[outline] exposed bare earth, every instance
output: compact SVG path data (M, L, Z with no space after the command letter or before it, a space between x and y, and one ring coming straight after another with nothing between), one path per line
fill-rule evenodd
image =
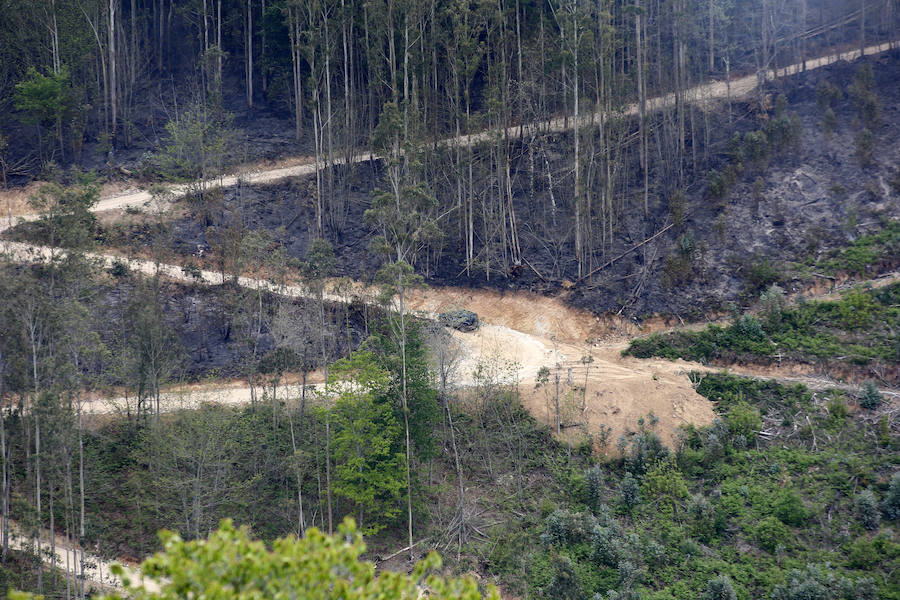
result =
M666 443L671 444L680 424L707 425L714 417L711 403L695 392L686 374L690 370L706 370L698 364L657 359L642 360L620 356L636 329L629 321L613 319L602 321L588 313L568 307L562 299L520 293L500 294L493 291L443 288L416 294L410 305L426 317L451 308L467 308L478 313L485 324L475 333L452 333L462 352L457 378L461 385L474 385L484 376L519 385L525 407L539 420L556 426L556 383L559 379L561 437L571 441L591 434L597 444L604 425L609 431L610 451L619 435L635 431L637 419L653 413L659 421L656 429ZM225 385L220 383L167 390L161 399L167 411L208 402L235 404L250 402L250 388L241 381ZM255 164L214 182L223 186L259 183L312 174L321 166L304 159L289 160L276 166ZM35 183L25 188L0 193L0 232L20 220L34 220L26 200L41 184ZM727 82L713 82L688 91L689 100L703 101L715 98L747 96L755 90L759 79L754 75ZM121 210L150 202L149 191L106 186L94 210L98 212ZM102 588L121 584L109 575L111 562L86 554L85 579ZM18 260L45 260L54 250L3 241L0 250ZM149 275L158 271L173 279L194 281L176 265L157 265L147 260L129 260L130 268ZM108 414L127 410L128 399L122 397L109 399L90 398L83 407L87 413ZM263 287L293 298L309 295L303 286L274 287L268 282L245 277L237 283L249 287ZM859 57L859 50L806 61L807 70ZM490 131L455 138L441 143L464 146L474 145L491 139L498 132ZM64 566L77 560L61 538L56 540L54 563ZM526 127L533 130L561 131L572 126L572 120L560 118ZM374 297L360 286L351 294L330 294L329 300L340 302L354 296L371 303ZM550 384L536 388L534 380L543 366L550 370ZM671 104L675 96L667 95L649 101L651 110ZM32 541L13 530L12 546L30 548ZM221 274L203 270L200 281L209 284L221 283ZM866 55L889 50L890 43L866 48ZM779 70L778 77L799 71L798 64ZM94 255L108 265L121 258L110 255ZM361 153L351 161L369 160L371 154ZM636 114L636 105L626 107L625 114ZM176 195L185 192L181 185L172 190ZM515 136L518 127L508 130Z

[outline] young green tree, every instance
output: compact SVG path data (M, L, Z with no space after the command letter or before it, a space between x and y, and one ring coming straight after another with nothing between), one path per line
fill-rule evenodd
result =
M25 113L25 121L37 126L41 159L43 163L42 126L51 126L55 128L59 149L63 152L63 144L62 123L71 106L72 100L68 69L63 68L56 72L51 72L46 75L42 74L32 67L28 72L28 78L15 85L15 96L14 101L16 109Z
M203 219L206 226L210 226L213 207L210 203L215 196L208 193L211 180L223 171L226 152L234 134L231 125L231 116L206 103L197 103L190 106L177 118L166 123L166 130L169 135L169 140L160 158L161 167L167 176L186 180L189 198L194 201Z
M337 398L332 411L334 428L333 447L335 466L334 492L355 504L358 510L359 523L364 532L375 533L400 514L401 491L404 486L404 456L393 451L400 443L401 429L387 400L390 374L379 366L376 356L371 351L358 351L332 365L332 380L323 393Z
M407 362L408 319L406 301L407 291L424 283L422 277L416 274L412 265L421 251L441 235L433 213L437 203L427 187L416 179L417 153L408 136L408 110L402 114L396 103L385 103L373 140L373 146L385 159L385 181L387 189L376 190L373 196L372 205L364 214L365 221L381 232L373 242L373 248L390 261L379 270L377 278L382 287L384 301L396 298L392 308L391 329L398 346L401 359L400 380L400 398L404 419L406 446L408 537L411 559L413 532L410 464L412 458L410 437L409 392Z

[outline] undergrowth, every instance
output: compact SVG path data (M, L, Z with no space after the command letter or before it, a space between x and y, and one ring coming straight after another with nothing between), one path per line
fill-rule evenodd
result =
M625 353L639 358L660 357L672 359L682 358L705 363L715 362L724 364L746 362L770 363L784 360L811 363L838 363L858 368L882 365L896 365L900 360L900 283L878 289L853 289L835 301L801 301L791 306L768 306L757 315L745 314L728 326L710 325L700 331L679 331L652 335L632 341Z

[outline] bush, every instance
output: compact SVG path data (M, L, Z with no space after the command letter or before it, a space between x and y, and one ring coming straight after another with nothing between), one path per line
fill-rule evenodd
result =
M816 99L817 105L820 111L825 111L833 106L843 98L843 93L839 87L827 81L823 80L816 86Z
M700 596L700 600L736 600L737 596L730 580L727 575L719 575L708 582L705 590Z
M887 520L893 520L900 517L900 471L893 475L882 509Z
M595 466L588 470L585 476L585 486L586 504L593 509L597 509L603 502L604 488L604 483L603 472L600 466Z
M742 436L747 440L755 438L762 425L761 417L759 411L745 402L739 401L729 408L726 418L726 421L730 432L733 437Z
M707 542L716 534L716 511L714 507L704 496L698 494L693 496L688 505L688 511L693 522L693 533L702 541Z
M781 272L774 263L767 258L764 258L750 265L747 269L745 279L747 282L749 291L754 292L767 288L773 284L779 283L782 279Z
M781 322L783 312L787 305L784 289L776 284L772 284L769 288L760 295L760 308L768 327L773 330L777 329Z
M718 171L713 170L708 173L708 191L711 198L718 199L722 198L727 191L728 184L723 175Z
M627 472L620 485L620 493L622 501L629 508L633 507L640 502L640 485L631 472Z
M757 341L765 339L765 332L760 322L754 317L750 315L742 315L733 326L734 332L744 339L749 340Z
M863 408L871 410L877 409L883 402L883 398L875 382L871 380L867 380L863 383L862 392L859 402L860 406Z
M773 516L769 516L762 519L759 523L755 531L756 537L760 547L773 554L779 545L784 545L788 539L790 532L780 520Z
M771 600L829 600L833 599L852 600L875 600L877 596L873 580L869 578L863 578L853 581L846 578L836 579L829 564L823 566L809 565L803 570L795 569L789 573L787 583L776 585L770 596Z
M784 489L777 493L773 503L774 512L775 516L785 524L797 527L803 526L808 518L808 513L799 495L795 490Z
M555 575L553 581L548 591L548 597L557 600L575 600L582 597L582 587L581 582L572 560L565 556L558 556L554 558L554 565Z
M541 535L542 542L549 546L566 546L583 542L588 539L598 520L591 515L582 513L572 513L566 510L559 509L550 514L545 521L545 530Z
M878 506L878 503L874 493L870 489L866 489L858 494L855 501L855 507L858 520L866 529L871 530L877 529L880 524L881 517Z
M619 562L627 553L624 543L622 531L614 524L608 527L598 525L594 528L591 538L591 558L603 565L611 567L616 566Z
M760 130L744 133L742 146L743 156L750 161L760 161L767 156L769 149L769 141L765 132Z

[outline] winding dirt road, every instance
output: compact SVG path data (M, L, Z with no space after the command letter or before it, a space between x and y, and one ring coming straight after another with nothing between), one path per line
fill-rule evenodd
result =
M227 188L241 184L250 185L274 182L289 178L311 175L326 165L322 162L302 162L295 164L296 158L284 160L289 166L252 170L248 167L237 167L233 173L211 180L210 184ZM575 123L569 115L499 130L490 130L444 139L437 142L441 146L469 148L502 137L516 137L527 132L560 132L572 129ZM747 98L757 89L760 77L754 74L727 81L713 81L685 90L685 100L702 103L729 97L736 100ZM102 197L92 209L96 212L123 210L129 207L141 207L150 202L152 197L148 190L132 189ZM34 220L38 215L26 214L29 205L22 201L20 192L0 192L0 205L7 214L0 227L0 231L13 226L17 220ZM805 61L805 70L814 70L842 60L853 61L861 56L860 50L856 49L822 56ZM647 111L655 111L674 105L676 98L674 92L647 99ZM766 81L798 73L804 68L802 62L766 72ZM867 56L883 53L898 45L900 41L893 41L867 47L863 53ZM350 158L351 163L365 162L375 158L371 150L361 149ZM187 186L177 185L169 188L176 198L186 193ZM583 123L596 123L603 114L597 113L584 115ZM623 114L630 116L638 114L638 104L624 106ZM335 157L330 164L341 165L347 162L344 157ZM15 208L7 199L13 195L17 197Z
M597 449L611 451L618 436L636 431L638 418L653 414L659 420L655 428L666 443L672 443L679 424L707 425L715 418L710 402L696 393L687 376L689 370L711 370L695 363L657 359L642 360L620 356L629 338L638 332L632 323L622 320L603 320L568 306L560 299L523 293L500 294L494 291L454 288L433 289L415 294L409 304L421 317L433 318L437 313L454 308L472 309L482 318L482 327L474 333L451 332L458 352L454 382L461 387L473 387L485 377L518 386L526 407L536 418L555 427L557 386L560 399L560 437L572 442L591 434L598 446L606 430L607 447ZM245 404L250 401L250 387L241 382L208 386L186 386L165 391L162 401L166 410L193 407L203 403ZM198 278L187 274L178 266L106 254L91 254L108 267L119 260L135 271L149 275L158 273L172 279L215 285L223 283L220 273L202 270ZM256 171L244 170L218 179L213 183L226 187L243 184L259 184L313 174L322 166L310 162ZM516 136L525 131L557 132L572 128L572 119L563 117L499 131L486 131L440 141L442 145L468 147L505 135ZM726 82L716 81L687 90L688 101L703 102L727 97L746 98L758 87L756 74ZM106 195L91 209L97 213L147 205L152 196L144 189ZM85 553L85 579L94 587L105 589L122 585L110 572L111 562ZM16 261L43 261L62 251L2 240L0 250ZM241 277L237 284L297 298L310 296L302 285L275 286L264 280ZM128 398L93 398L84 405L85 412L102 415L124 411ZM20 221L36 220L39 216L24 214L26 205L20 201L15 212L0 193L0 205L6 204L8 218L0 222L0 233ZM860 57L859 49L806 61L806 70ZM62 568L79 560L62 539L56 539L55 556L46 558ZM328 301L345 302L352 298L373 304L375 294L360 286L351 294L327 294ZM32 549L33 541L14 527L11 538L13 548ZM648 110L657 110L674 104L674 93L648 100ZM800 72L799 63L767 74L769 79ZM886 51L897 43L887 43L865 48L866 56ZM549 383L536 388L537 373L545 366L549 372ZM351 162L363 162L373 158L370 152L359 152ZM169 188L177 196L185 194L184 185ZM637 114L637 104L624 109L625 115ZM139 579L139 572L134 566L126 568L131 576ZM44 532L45 550L49 550L49 533ZM586 123L597 119L595 115L586 117ZM154 582L144 582L152 589L156 589Z
M484 325L474 334L453 333L461 349L456 380L465 387L476 383L475 371L519 382L527 407L541 419L556 424L555 410L549 411L548 386L534 390L536 376L543 367L550 369L555 404L557 378L566 401L562 403L559 420L581 432L596 433L602 425L611 429L611 439L632 430L638 418L653 412L659 420L659 432L668 442L680 423L708 424L714 416L708 402L695 393L686 376L686 370L703 369L700 365L659 360L638 360L621 357L626 337L638 332L626 321L600 322L595 316L567 307L562 300L521 293L500 295L489 291L439 287L412 298L411 305L425 319L450 308L468 308L480 314ZM203 389L178 389L167 392L166 406L187 406L206 401L239 404L250 400L250 387L241 384ZM179 266L104 254L91 255L109 267L115 261L123 261L134 271L150 275L157 273L178 281L195 281L212 285L223 283L221 273L201 270L199 278L185 274ZM687 90L689 101L748 97L758 86L756 74L725 82L715 81ZM312 174L323 165L309 162L222 177L215 182L226 187L241 183L256 184ZM138 190L104 197L91 209L98 213L146 205L151 199L149 192ZM58 250L5 241L1 250L19 261L45 260ZM501 135L517 136L522 128L512 127L504 131L486 131L440 141L444 145L473 146ZM239 286L264 289L295 298L310 296L303 285L273 286L268 282L241 276ZM807 71L861 56L858 49L805 61ZM343 302L354 299L373 304L375 294L360 285L350 294L327 294L328 301ZM572 119L562 117L525 126L526 130L561 131L572 126ZM90 408L97 413L118 411L127 399L95 399ZM649 110L658 110L675 102L673 93L648 100ZM767 74L768 79L800 72L800 63ZM866 56L887 51L895 44L885 43L866 48ZM360 153L351 160L357 162L372 159L371 153ZM0 232L15 223L12 216L0 225ZM636 115L638 105L629 105L623 112ZM184 185L171 189L176 196L185 192ZM18 220L35 220L38 215L21 215Z

